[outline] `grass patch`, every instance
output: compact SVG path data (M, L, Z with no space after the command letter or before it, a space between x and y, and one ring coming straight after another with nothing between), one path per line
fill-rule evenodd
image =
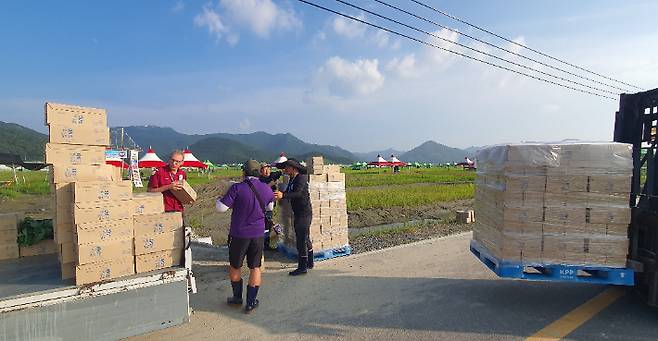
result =
M0 171L0 182L10 181L0 189L0 197L5 198L15 198L23 194L42 195L46 195L50 193L50 186L48 182L48 172L44 171L17 171L16 175L17 181L16 183L14 179L14 175L12 171Z
M392 206L407 207L415 207L440 202L445 202L459 200L470 199L474 197L475 184L458 184L456 185L434 185L406 187L386 188L367 188L348 191L347 196L348 209L353 210L390 207Z
M394 174L391 169L382 168L378 169L359 170L343 169L346 174L346 187L365 187L389 185L399 185L419 183L439 183L462 182L474 182L476 174L472 171L467 171L460 168L452 167L435 167L433 168L404 168L398 174Z

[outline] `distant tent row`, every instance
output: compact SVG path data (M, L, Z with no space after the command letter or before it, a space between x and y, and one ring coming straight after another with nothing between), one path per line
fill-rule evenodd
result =
M161 160L152 148L149 148L147 152L138 162L139 168L159 168L167 165L167 163ZM184 157L182 167L191 168L198 168L205 169L209 167L209 165L198 160L189 149L185 149L183 153ZM110 156L106 158L106 163L113 166L128 169L129 165L118 156ZM211 164L209 161L205 161Z
M389 161L385 160L381 155L378 155L376 161L370 162L367 164L368 166L383 167L403 167L407 166L407 163L403 162L398 159L393 155L391 155L391 157Z

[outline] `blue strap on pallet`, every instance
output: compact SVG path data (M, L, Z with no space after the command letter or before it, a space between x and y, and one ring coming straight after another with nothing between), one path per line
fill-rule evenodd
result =
M313 257L315 261L321 261L344 256L349 256L352 252L350 245L346 245L339 248L331 249L326 250L314 251L314 257ZM298 253L296 249L282 244L278 244L277 250L281 253L292 259L296 259Z
M471 252L486 266L500 277L539 281L554 281L575 282L595 284L605 284L627 286L634 286L634 270L626 268L619 268L578 265L550 264L526 263L520 262L504 261L495 257L485 248L475 240L471 240L470 247Z

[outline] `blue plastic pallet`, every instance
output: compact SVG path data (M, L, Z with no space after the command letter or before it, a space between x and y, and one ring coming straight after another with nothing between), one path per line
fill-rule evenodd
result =
M573 265L553 264L541 264L503 261L493 256L481 245L477 241L472 240L470 246L470 250L479 260L500 277L539 281L558 281L629 286L634 286L634 271L627 268L617 268Z
M314 251L314 257L313 257L315 261L321 261L339 257L351 255L352 249L348 244L344 246L339 248L319 251ZM279 244L277 248L279 252L283 254L292 259L296 259L298 254L296 248L292 248L287 246L283 244Z

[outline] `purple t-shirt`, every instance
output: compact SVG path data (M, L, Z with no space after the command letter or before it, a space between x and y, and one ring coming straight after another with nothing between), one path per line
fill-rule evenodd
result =
M260 205L249 185L243 181L232 185L226 194L220 201L226 206L232 209L230 230L229 234L233 237L240 238L255 238L264 236L265 224L264 215ZM274 200L273 190L267 184L263 183L257 178L253 177L249 177L247 181L250 181L254 186L265 206Z

